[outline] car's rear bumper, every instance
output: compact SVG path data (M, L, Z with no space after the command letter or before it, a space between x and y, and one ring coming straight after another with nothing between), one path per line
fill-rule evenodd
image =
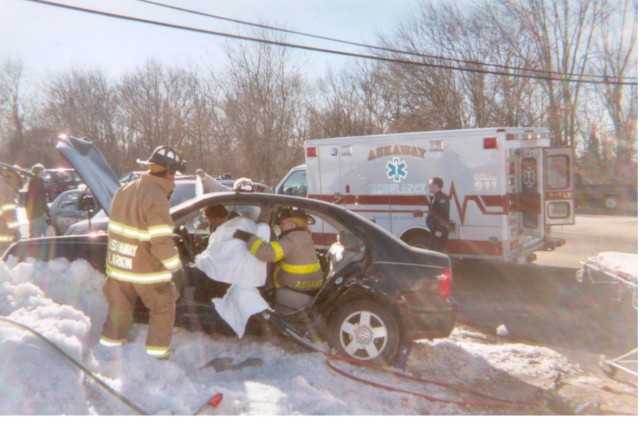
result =
M434 309L433 307L425 308L414 307L408 308L411 311L405 316L404 337L406 341L421 339L446 338L450 335L455 325L458 311L458 306L454 302Z

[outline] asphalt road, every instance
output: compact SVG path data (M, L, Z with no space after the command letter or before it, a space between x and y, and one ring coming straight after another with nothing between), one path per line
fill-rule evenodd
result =
M580 261L603 251L637 253L637 216L578 215L575 225L553 228L553 234L566 239L566 244L552 252L538 253L538 261L529 265L499 265L480 262L464 262L454 267L454 286L453 295L459 305L459 323L470 326L494 335L498 326L504 324L509 331L508 340L544 345L586 360L595 360L599 354L617 356L637 346L638 334L638 312L633 307L629 298L617 301L612 286L597 286L581 284L576 281L575 274L580 267ZM597 369L597 361L594 366L586 366Z

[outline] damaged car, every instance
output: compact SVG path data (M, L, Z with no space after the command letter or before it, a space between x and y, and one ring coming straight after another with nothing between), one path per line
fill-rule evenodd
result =
M201 195L171 208L175 229L174 237L184 264L193 264L194 260L207 246L210 235L204 212L208 206L223 205L230 213L241 215L248 211L255 213L266 209L271 212L292 209L303 210L308 217L317 257L323 272L324 284L314 292L299 292L275 287L269 273L259 292L271 309L260 320L269 319L281 333L308 347L326 352L330 351L359 360L393 363L397 361L401 352L416 339L444 338L450 335L456 321L457 305L451 296L452 282L451 261L447 255L412 247L372 222L340 206L318 200L259 192L240 192L228 191ZM88 234L24 240L14 243L3 255L3 261L21 261L31 258L43 261L64 257L71 261L84 259L104 274L107 248L107 234ZM89 141L70 137L57 143L56 148L76 169L90 188L98 204L108 216L112 198L120 183L95 146ZM185 282L179 285L181 296L176 305L176 325L218 333L225 328L212 303L214 293ZM143 322L147 320L147 310L140 302L136 309L136 320ZM274 240L281 232L273 216L268 224ZM247 334L257 330L250 321L247 326ZM332 256L337 244L342 256Z

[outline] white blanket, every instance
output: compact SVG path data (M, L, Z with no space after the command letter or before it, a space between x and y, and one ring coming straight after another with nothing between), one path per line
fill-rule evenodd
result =
M223 223L211 236L208 248L195 259L196 266L214 280L232 284L223 298L216 298L212 300L216 310L240 338L244 335L246 324L250 316L271 308L261 296L257 288L263 286L266 280L267 263L259 260L249 252L244 241L232 237L237 228L257 235L265 241L270 241L270 227L265 224L256 224L250 219L240 216Z
M610 252L599 252L595 260L599 265L612 272L622 272L636 279L638 278L638 255L634 253Z

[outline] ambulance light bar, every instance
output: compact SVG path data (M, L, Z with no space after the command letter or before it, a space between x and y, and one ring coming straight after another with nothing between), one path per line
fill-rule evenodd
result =
M548 133L536 133L530 132L528 133L518 133L520 134L508 133L506 136L506 140L517 140L530 141L544 139L548 139L552 136Z
M306 152L306 156L309 157L317 157L318 155L317 151L317 147L307 147Z

